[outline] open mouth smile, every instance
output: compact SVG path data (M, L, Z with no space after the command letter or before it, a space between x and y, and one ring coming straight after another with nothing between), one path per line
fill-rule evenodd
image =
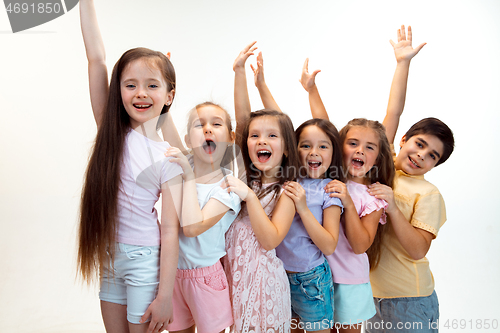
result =
M364 164L365 162L360 159L356 159L356 158L352 160L351 163L355 168L361 168Z
M257 151L257 156L258 160L260 163L264 163L268 161L270 158L272 154L269 150L259 150L261 151Z
M410 157L408 157L409 160L411 164L412 165L416 168L420 168L420 166Z
M308 161L308 164L309 168L313 169L314 170L318 169L322 164L321 162L317 161Z
M153 104L133 104L134 108L141 112L144 111L148 110L152 105Z

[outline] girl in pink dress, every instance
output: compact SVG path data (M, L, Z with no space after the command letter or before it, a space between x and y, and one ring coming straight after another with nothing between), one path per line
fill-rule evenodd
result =
M276 257L275 248L283 240L289 229L295 213L294 201L285 195L281 195L283 184L296 178L298 167L298 152L292 123L289 117L281 112L273 110L265 110L250 112L244 65L247 58L253 53L253 42L241 52L234 64L235 76L235 101L237 125L237 133L241 133L239 140L246 172L246 183L235 177L227 176L227 189L237 194L244 202L240 214L226 234L226 245L227 255L224 265L231 290L234 324L232 332L289 332L291 316L290 291L288 279L281 260Z

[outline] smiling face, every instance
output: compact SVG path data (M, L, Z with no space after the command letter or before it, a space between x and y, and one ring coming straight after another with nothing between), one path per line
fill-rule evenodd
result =
M173 99L173 91L168 91L168 87L160 71L155 68L154 66L143 59L139 59L129 63L122 73L120 83L120 88L123 104L126 111L130 118L132 128L136 128L145 122L159 116L165 104L169 106Z
M286 154L278 120L269 116L264 116L253 119L249 126L249 132L247 140L248 152L251 161L258 170L263 171L262 182L263 183L274 181L282 163L283 155Z
M298 146L301 166L306 168L307 173L307 177L316 179L320 178L324 178L325 173L331 165L333 153L333 145L329 137L319 127L312 125L304 128L300 134Z
M196 108L192 113L189 120L188 133L185 138L187 146L193 150L194 158L206 163L214 163L219 165L228 145L232 143L234 139L234 133L230 131L226 123L227 119L227 115L225 111L214 105L204 105Z
M367 179L365 177L368 172L375 164L379 153L379 139L377 133L372 129L368 127L354 126L347 133L343 145L343 163L348 172L348 179L352 180L358 183L365 184Z
M423 175L432 169L436 165L443 154L443 143L436 136L428 134L416 134L408 139L404 136L401 140L400 145L401 149L395 160L395 164L396 170L401 170L411 175Z

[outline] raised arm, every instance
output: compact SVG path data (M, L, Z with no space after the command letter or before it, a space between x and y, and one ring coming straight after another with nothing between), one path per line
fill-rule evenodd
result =
M408 28L408 35L406 35L405 28L403 24L399 30L398 28L398 42L397 44L390 40L390 42L394 49L397 65L391 86L387 110L383 123L386 128L386 132L389 143L393 143L399 123L400 117L403 111L405 102L408 76L410 63L411 59L421 50L426 43L423 43L414 49L412 46L412 31L410 25Z
M240 136L245 126L246 122L249 117L251 110L250 102L248 94L245 64L249 56L254 54L253 51L258 47L254 47L256 41L249 44L240 52L233 65L233 69L235 73L234 92L234 99L236 122L236 135ZM241 137L237 137L237 142L240 142Z
M254 73L254 80L264 106L264 108L272 110L281 111L278 105L274 99L265 81L264 76L264 72L262 52L258 52L257 61L256 67L250 65L252 70Z
M308 63L309 59L307 57L302 68L302 73L300 81L304 89L308 92L309 96L309 100L312 118L319 118L329 120L329 118L315 82L315 77L321 70L316 70L309 74L308 67Z
M101 120L107 102L109 86L108 81L107 69L105 61L106 59L105 50L98 24L93 0L82 0L79 2L80 10L81 28L88 61L89 88L92 108L95 120L99 128Z

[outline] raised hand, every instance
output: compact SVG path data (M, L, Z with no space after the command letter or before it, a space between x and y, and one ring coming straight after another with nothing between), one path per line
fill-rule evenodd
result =
M238 69L244 69L245 64L248 57L254 54L253 52L258 48L254 46L256 42L257 41L254 41L246 46L239 54L235 60L233 64L233 70L235 71Z
M397 32L398 38L398 44L390 40L391 45L393 46L397 62L406 61L410 61L423 47L426 43L421 44L415 48L412 47L412 33L411 26L408 26L408 34L406 35L405 27L406 26L402 25L400 30L399 28Z
M315 79L316 75L322 70L316 70L311 73L308 72L308 63L309 59L307 57L302 68L302 73L300 81L302 85L307 92L311 92L309 91L316 86L315 81Z
M250 66L254 74L254 81L256 86L259 87L259 85L264 83L265 82L264 75L263 61L262 52L259 52L257 56L257 60L256 67L255 67L251 64Z

